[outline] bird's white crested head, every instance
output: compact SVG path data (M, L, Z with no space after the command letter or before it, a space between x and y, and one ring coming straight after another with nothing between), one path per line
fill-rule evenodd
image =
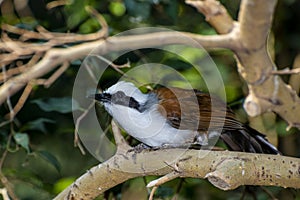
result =
M147 94L143 94L133 83L124 81L120 81L110 87L106 90L105 89L104 93L114 94L120 91L124 92L128 97L132 97L141 104L145 103L147 100L148 96Z

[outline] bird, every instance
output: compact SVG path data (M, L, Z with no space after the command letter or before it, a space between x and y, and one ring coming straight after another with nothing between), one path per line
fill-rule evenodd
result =
M147 93L141 92L132 82L124 81L120 81L100 93L90 95L95 101L103 105L105 109L117 123L122 128L130 135L139 141L145 146L152 148L167 147L177 147L191 145L196 145L205 146L210 145L209 141L216 137L224 142L228 150L235 151L255 153L280 154L276 147L267 140L266 136L248 125L237 120L233 111L218 97L202 91L194 89L186 89L174 87L162 87L152 90Z

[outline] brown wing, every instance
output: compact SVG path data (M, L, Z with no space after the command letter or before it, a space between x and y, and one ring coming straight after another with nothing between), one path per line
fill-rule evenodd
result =
M206 93L201 92L197 90L188 90L177 88L161 88L154 91L158 97L160 106L159 111L165 116L172 127L179 129L185 129L203 131L207 131L209 127L216 130L231 130L242 129L242 124L236 120L233 112L227 107L225 103L218 98L210 95Z

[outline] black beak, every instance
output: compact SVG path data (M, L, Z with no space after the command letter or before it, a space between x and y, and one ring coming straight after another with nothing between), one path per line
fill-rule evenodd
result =
M93 94L88 96L88 98L95 99L95 100L103 103L107 102L111 102L111 95L107 93L100 93L98 94Z

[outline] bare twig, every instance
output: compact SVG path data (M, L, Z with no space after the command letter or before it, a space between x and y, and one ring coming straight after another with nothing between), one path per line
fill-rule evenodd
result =
M10 96L7 96L6 100L7 106L8 104L9 112L10 116L8 122L11 122L13 120L15 113L14 115L14 110L11 103L10 98ZM6 81L6 76L7 78L6 74L6 70L5 66L2 66L2 70L3 76L4 81ZM3 125L8 124L5 122L0 125L4 124Z
M105 41L101 42L98 41L88 42L70 47L66 49L59 49L53 48L47 51L47 52L40 61L33 66L28 70L17 76L11 78L2 85L0 87L0 105L4 102L7 96L11 96L27 84L30 80L39 78L63 63L69 61L84 58L88 53L97 48L99 55L101 55L111 51L117 50L147 47L153 47L158 45L177 44L185 43L182 39L183 36L190 37L199 42L205 47L209 48L216 47L229 47L233 45L232 39L233 35L211 36L200 36L196 34L186 33L180 33L176 34L172 32L158 32L160 33L155 33L133 36L125 36L114 38L110 38ZM20 58L17 56L12 59Z
M95 104L93 101L88 107L77 119L75 124L74 137L74 145L75 147L78 146L82 154L85 155L85 151L80 142L78 134L79 126L82 119L84 119L84 118Z
M47 88L51 86L53 83L54 82L63 74L70 65L70 63L68 62L64 62L62 66L57 69L49 78L45 80L41 80L41 79L35 81L39 84L42 85L43 85Z
M276 70L271 72L272 75L284 75L299 74L300 72L300 68L290 69L291 68L286 68L282 70Z
M31 31L6 24L1 24L1 28L3 31L1 40L0 45L0 50L3 50L5 52L9 52L8 54L2 53L0 56L1 64L6 65L18 59L21 59L25 56L31 56L38 53L45 52L57 45L61 45L71 43L98 40L107 37L108 33L108 26L104 18L97 11L92 8L88 7L87 10L90 14L96 18L102 28L101 30L95 33L83 35L78 34L62 33L53 33L48 31L42 27L38 26L38 32ZM6 32L8 32L20 35L19 41L13 40L9 38ZM34 43L28 42L24 42L30 39L37 39L44 40L48 41L37 45Z
M62 6L70 4L70 1L68 0L56 0L58 1L54 1L47 3L46 8L49 10L59 6Z
M11 184L6 177L6 175L5 177L1 171L0 173L0 179L2 184L6 189L9 195L13 200L17 200L19 199L15 194L13 190L13 188Z
M17 74L19 74L25 71L26 67L26 65L21 65L23 66L19 66L15 68L8 69L6 72L6 76L5 78L3 73L0 74L0 81L3 82L5 81L4 78L7 79Z
M150 196L149 194L149 199L147 200L153 200L154 198L155 191L159 188L156 186L154 186L151 191Z
M185 180L184 178L183 178L179 180L179 183L177 187L176 191L171 200L178 200L178 198L180 191L182 188L183 184Z
M41 84L45 86L45 87L49 87L64 71L68 68L69 64L68 62L65 62L61 67L46 80L33 80L28 83L23 92L17 103L11 111L6 115L5 114L5 118L9 118L11 122L13 119L21 109L24 105L32 90L33 86L37 84ZM5 74L5 72L3 69L3 73Z
M8 152L7 149L5 149L1 157L0 162L0 170L1 172L4 162L4 161L6 157Z
M21 37L20 39L22 42L13 41L15 42L13 43L8 43L9 41L6 41L5 44L10 46L18 44L20 47L29 46L30 43L22 43L26 41L30 39L36 39L52 41L48 43L47 44L51 46L56 45L60 45L70 43L71 43L96 40L104 37L107 33L101 30L95 33L88 34L82 35L83 34L65 33L57 33L42 31L44 32L37 32L31 31L6 24L1 24L1 30L20 35ZM47 43L43 43L38 46L40 46ZM10 42L12 42L12 40L10 40ZM100 22L103 23L103 21Z
M155 186L157 187L176 178L178 178L180 175L180 173L176 171L172 171L172 172L165 175L164 176L152 181L146 185L148 186L146 187L155 187Z
M102 35L102 37L106 38L108 36L109 32L109 27L104 18L101 14L97 12L98 11L93 8L94 7L87 6L86 8L87 12L88 12L96 18L98 22L101 26L102 28L99 33L103 34Z
M2 172L2 168L4 163L4 161L6 158L8 151L9 150L5 149L1 157L0 162L0 180L2 184L5 188L7 193L10 195L13 200L18 200L18 199L13 190L13 188L11 184L7 178ZM3 197L4 199L4 196L2 192Z
M127 144L127 143L123 136L122 135L120 130L116 123L115 123L113 119L111 123L112 127L112 130L115 140L117 147L117 153L126 152L130 149L132 148Z
M30 83L28 83L23 92L17 103L14 107L12 111L6 115L5 114L5 118L9 118L11 122L24 105L32 90L33 86L32 82L31 81Z
M2 195L3 199L4 200L10 200L9 195L8 197L8 192L6 188L0 188L0 194Z
M120 66L115 64L111 61L108 60L102 56L98 55L92 55L98 58L106 63L110 66L116 71L121 74L124 75L125 73L121 70L118 68L124 68L126 65L126 67L130 67L129 63L123 64L125 65L120 65Z
M300 90L300 75L299 73L297 74L292 74L289 81L289 85L291 85L291 87L295 90L296 94L299 94ZM294 61L293 65L293 69L297 69L300 70L300 54L298 55L297 55Z

